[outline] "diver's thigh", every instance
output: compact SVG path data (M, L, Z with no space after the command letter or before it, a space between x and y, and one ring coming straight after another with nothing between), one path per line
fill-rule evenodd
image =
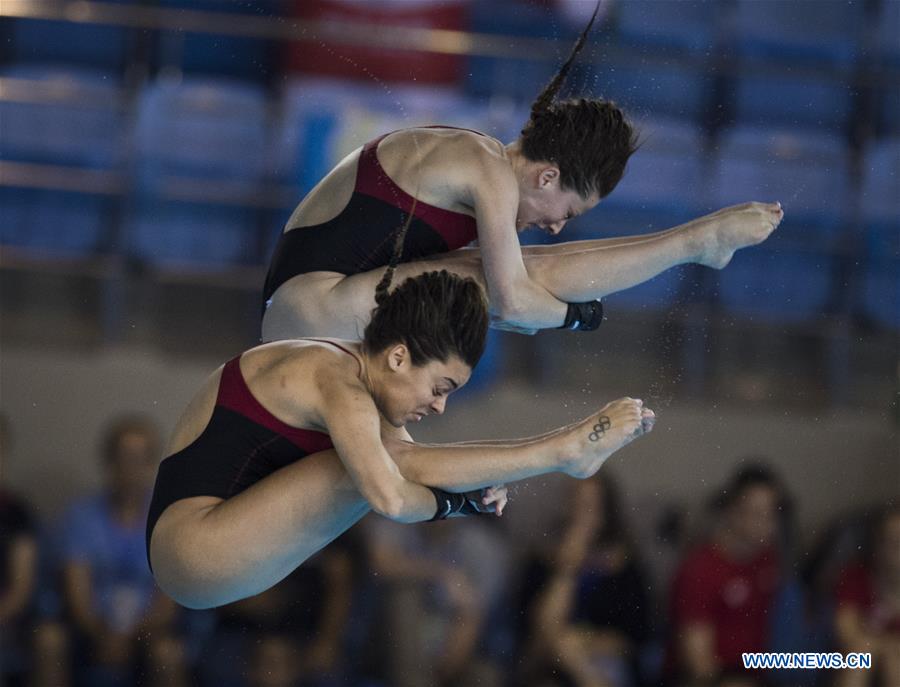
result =
M385 268L379 268L372 271L345 276L334 273L311 273L297 276L284 283L275 293L263 318L262 337L264 342L294 338L322 336L349 339L360 339L375 307L375 289L384 275ZM472 277L484 288L485 282L478 248L464 248L455 251L419 260L399 264L394 273L393 284L398 284L406 279L426 272L446 270L464 277Z
M272 298L263 316L262 323L262 342L269 342L279 340L316 336L349 339L360 338L357 332L359 325L357 312L361 309L352 302L352 298L336 291L334 286L347 278L343 275L332 273L310 273L293 277L278 288Z

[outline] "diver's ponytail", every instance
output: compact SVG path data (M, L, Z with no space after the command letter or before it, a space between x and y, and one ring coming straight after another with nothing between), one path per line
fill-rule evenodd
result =
M414 216L417 200L414 196L412 206L409 212L408 217L403 225L397 232L392 255L384 274L375 289L375 298L376 306L381 305L387 298L389 289L396 267L401 259L406 235Z
M407 345L413 365L420 366L432 360L446 362L451 354L457 355L473 369L484 351L489 320L487 299L481 286L470 277L462 277L444 270L427 272L406 279L389 293L393 275L402 255L405 237L414 216L416 204L415 197L407 219L397 230L392 257L375 290L376 305L362 335L363 350L371 354L382 351L389 345L400 343Z
M559 168L560 184L563 189L576 191L584 200L595 194L604 199L615 188L623 176L627 162L636 149L638 142L634 129L622 112L614 102L600 98L555 99L574 62L584 45L597 17L602 0L598 0L590 20L581 33L569 57L532 105L530 117L521 131L519 141L521 152L525 159L532 162L551 163Z
M582 49L596 19L602 0L598 0L590 20L579 37L569 57L550 82L537 97L531 106L531 115L532 121L551 106L567 76L576 58Z

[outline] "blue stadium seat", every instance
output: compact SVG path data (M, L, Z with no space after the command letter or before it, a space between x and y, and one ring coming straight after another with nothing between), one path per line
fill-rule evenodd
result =
M158 32L158 45L160 68L164 70L175 68L193 75L224 76L258 82L264 82L270 79L274 69L273 58L276 53L272 45L264 39L239 36L170 30ZM196 12L201 11L213 14L231 15L239 23L244 15L250 17L273 16L276 3L264 2L234 2L230 0L204 0L203 4L192 0L159 0L159 6L167 10Z
M111 214L115 206L115 199L109 196L40 189L22 189L14 187L0 186L0 205L3 209L0 224L0 245L22 248L42 256L55 257L82 257L105 251L109 245L112 227Z
M880 55L888 65L895 68L900 67L900 17L900 0L881 0L879 12L876 22L877 37L876 39Z
M241 204L240 197L260 190L270 152L266 124L266 101L262 89L249 84L198 78L181 81L162 80L150 85L141 96L136 137L138 156L138 190L129 233L129 251L137 258L156 263L190 263L216 265L259 261L259 238L256 232L258 212ZM191 183L201 186L199 193L191 193ZM210 191L219 197L209 198Z
M701 120L708 106L714 78L709 71L699 66L694 66L677 59L660 60L659 56L635 54L611 57L598 66L598 82L600 94L618 103L632 116L668 116Z
M861 297L862 301L862 310L870 320L886 328L900 331L900 258L890 261L870 262L864 275Z
M745 56L786 59L795 62L802 61L814 64L849 64L856 56L865 13L865 2L861 0L819 0L815 2L772 0L736 0L733 19L734 35L739 53Z
M10 62L18 64L60 64L109 70L117 76L123 72L130 46L131 30L118 26L89 23L32 19L16 19L11 22L9 49ZM108 0L111 4L126 5L137 5L136 0Z
M864 156L861 204L861 211L864 218L869 224L894 225L900 224L900 169L900 136L895 138L871 142Z
M71 167L74 178L81 169L108 171L120 168L124 152L124 125L119 92L112 77L106 72L36 66L21 66L4 70L2 76L9 81L6 96L0 103L0 154L5 161ZM20 188L3 186L2 191L3 220L0 226L0 243L41 251L49 255L84 255L108 248L110 212L115 202L114 196L48 189ZM21 92L27 97L16 97Z
M222 79L185 78L177 80L161 79L149 85L142 94L136 136L143 172L155 167L162 172L226 179L257 181L265 170L268 151L266 128L267 108L264 90L256 86Z
M846 220L849 183L846 151L841 139L823 134L771 130L743 127L724 132L712 191L719 207L750 200L771 201L780 200L785 208L785 219L776 231L764 244L739 251L730 265L719 274L719 296L723 305L736 314L761 317L780 322L797 322L818 317L830 303L838 238Z
M884 326L900 330L900 192L900 138L872 143L866 154L863 167L863 180L860 206L866 235L863 282L857 303L860 310L871 320Z
M738 0L734 9L733 42L742 67L735 84L735 119L738 124L820 127L838 130L846 126L855 103L855 94L850 84L850 68L859 51L859 42L865 11L863 0L831 0L787 2L780 0Z
M879 89L879 130L886 136L900 136L900 87L896 84L900 83L900 0L882 0L880 10L876 22L878 62L883 69L884 81Z
M719 301L732 313L751 319L777 323L792 324L812 321L824 315L831 302L833 284L834 262L831 257L823 253L778 250L765 246L746 249L737 253L731 263L719 273L718 288Z
M880 105L879 112L879 130L889 136L893 136L900 135L900 88L886 85L879 90Z
M473 55L466 60L464 88L467 95L483 99L504 96L523 102L531 102L541 89L552 77L559 65L545 60L479 56ZM501 37L512 36L533 39L564 40L573 39L578 34L570 29L560 32L560 26L552 21L552 16L547 9L533 5L506 0L499 2L485 3L481 2L471 3L470 30L476 33L496 34ZM566 57L561 54L559 64Z
M248 209L203 203L160 201L149 203L144 201L139 203L130 228L131 254L151 264L167 267L189 266L193 269L215 268L258 261L257 240L252 231L255 227L255 214Z
M786 211L786 218L779 230L778 234L792 234L792 238L806 244L810 238L805 234L794 235L795 221L816 228L819 241L830 237L844 222L851 184L848 167L848 154L843 139L826 133L746 126L739 126L722 132L713 185L714 205L723 206L750 200L781 201Z
M109 72L53 66L16 66L2 70L2 77L9 80L6 98L0 99L0 137L2 158L16 161L107 168L119 163L123 152L124 134L120 92ZM14 95L23 92L25 97Z
M755 71L751 63L744 61L741 72L734 82L734 118L736 123L743 125L772 125L788 127L822 128L838 132L845 129L855 106L855 92L850 83L848 73L837 73L792 71L790 66L769 68L764 71Z
M629 0L614 5L618 33L621 41L627 44L655 48L684 50L693 53L701 53L711 48L713 43L718 5L712 0L682 0L675 2L668 0Z

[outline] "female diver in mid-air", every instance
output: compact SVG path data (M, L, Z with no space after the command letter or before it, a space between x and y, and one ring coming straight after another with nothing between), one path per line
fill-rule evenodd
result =
M180 604L197 608L217 606L261 592L276 583L372 510L396 521L408 523L486 512L500 514L507 501L504 483L555 471L582 478L594 474L612 453L651 429L656 416L638 400L623 397L588 418L537 437L510 441L433 445L413 444L404 427L426 415L443 412L448 394L465 384L484 349L489 317L484 291L475 281L442 271L418 274L387 293L405 231L400 231L391 263L377 289L376 306L360 342L314 339L289 340L261 345L235 358L210 375L177 424L157 476L147 524L147 555L159 586Z
M390 258L394 233L417 202L397 279L442 269L475 279L487 291L493 327L530 333L543 328L595 329L602 319L600 297L639 284L674 266L690 262L724 268L736 250L765 240L784 216L780 205L754 202L727 208L666 231L631 237L580 241L547 246L520 247L516 232L534 224L556 235L568 220L593 208L616 187L637 144L634 131L615 104L598 98L553 102L593 23L596 11L567 61L532 105L531 115L519 139L507 145L481 133L446 127L411 128L386 134L348 155L302 200L289 219L274 253L264 288L263 341L308 336L332 336L357 340L374 306L373 296L381 271ZM463 248L477 238L478 247Z

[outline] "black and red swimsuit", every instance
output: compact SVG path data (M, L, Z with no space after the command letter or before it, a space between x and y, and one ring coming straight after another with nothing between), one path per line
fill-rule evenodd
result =
M404 225L413 206L414 198L401 189L385 172L377 158L377 145L388 133L364 145L360 154L354 190L349 202L335 218L321 224L288 230L282 234L276 247L266 279L263 296L265 305L280 286L294 276L315 271L328 271L348 275L370 271L388 264L392 255L397 230ZM406 262L464 247L477 238L477 226L474 217L440 208L418 201L404 243L401 262Z
M185 448L164 459L159 467L149 511L146 532L146 543L149 562L149 545L154 526L166 508L178 500L198 496L212 496L224 499L234 496L279 469L307 456L333 447L329 434L290 426L274 416L253 396L242 375L238 356L225 364L220 379L215 406L211 418L200 436ZM323 341L352 356L348 350L333 342Z

